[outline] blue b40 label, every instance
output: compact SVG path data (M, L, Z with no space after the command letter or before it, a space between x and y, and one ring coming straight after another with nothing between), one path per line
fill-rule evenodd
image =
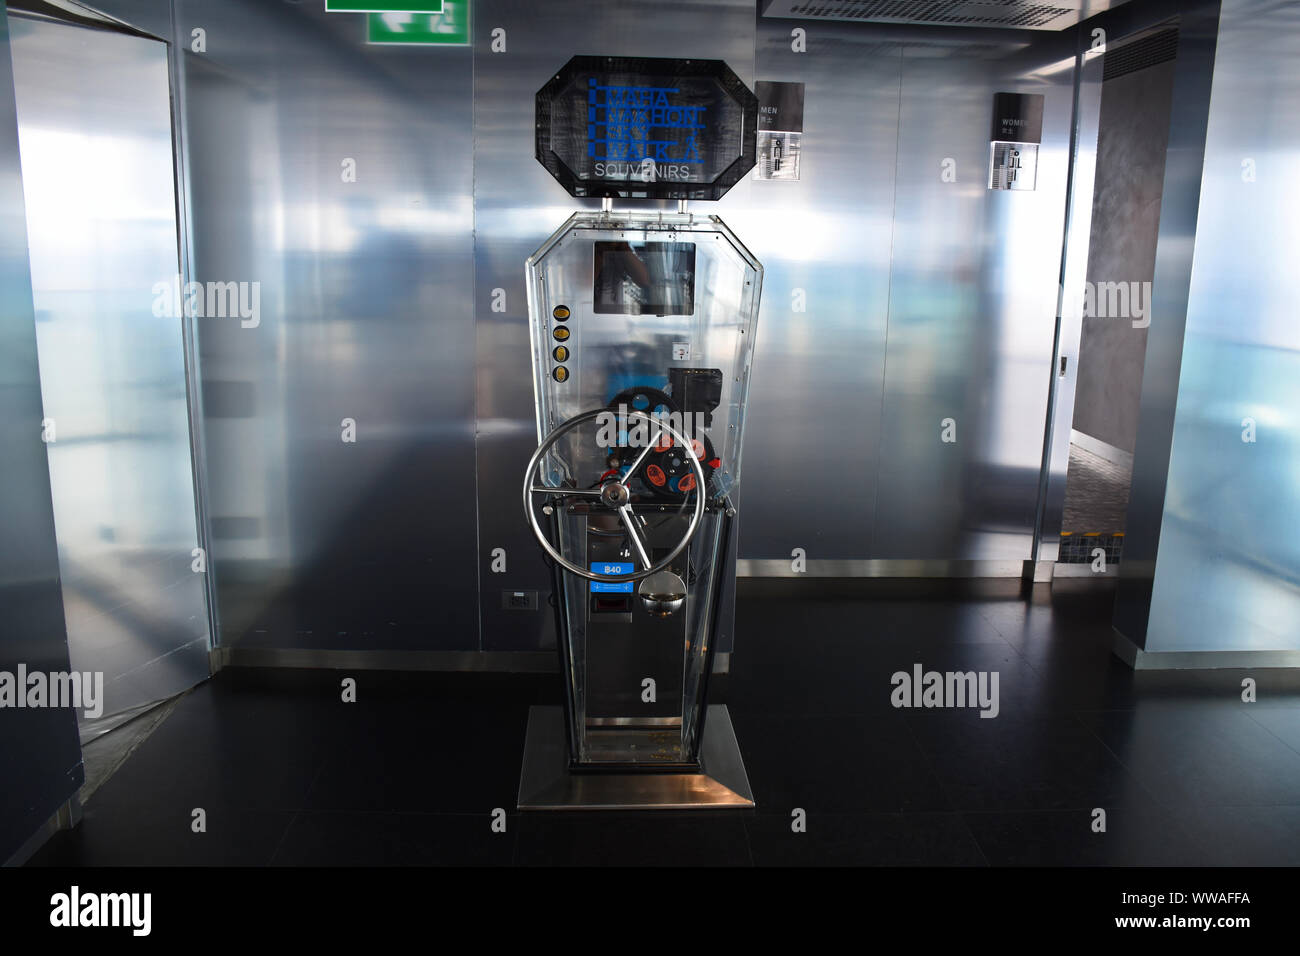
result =
M590 567L591 571L598 574L615 575L629 574L634 572L634 563L591 562ZM634 589L634 582L605 582L591 581L590 588L591 593L632 593Z

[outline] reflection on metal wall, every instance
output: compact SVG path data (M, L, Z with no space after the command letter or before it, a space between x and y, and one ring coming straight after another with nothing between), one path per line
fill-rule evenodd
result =
M874 555L883 558L983 560L1025 560L1030 556L1052 362L1072 108L1074 49L1070 34L994 39L987 34L953 32L907 42L904 51L884 405ZM1035 191L987 190L988 126L994 92L1027 92L1045 95ZM956 183L942 182L940 172L946 159L955 161ZM941 440L947 419L955 426L952 443Z
M471 54L467 47L367 46L363 14L324 14L322 5L229 0L176 0L175 35L181 50L193 277L200 282L260 282L260 315L256 323L221 317L197 319L212 543L223 644L254 648L478 650L473 394ZM194 30L204 30L205 51L193 50Z
M0 3L0 446L5 450L0 459L0 597L0 670L15 674L19 663L34 671L67 671L69 659L63 612L46 446L41 442L40 425L43 413L28 254L28 241L20 167L8 20ZM0 723L0 862L4 863L84 782L75 715L62 708L7 709Z
M208 628L203 577L191 568L197 542L181 321L158 288L171 289L178 266L167 49L158 41L58 23L14 18L11 22L14 70L45 413L55 434L48 447L68 634L73 668L105 672L105 717L175 694L207 676Z
M911 561L1000 561L1015 574L1031 553L1053 352L1073 91L1073 36L808 22L806 54L791 52L790 19L761 22L757 76L807 83L802 182L754 184L750 213L734 222L768 269L749 431L751 464L740 550L747 570L763 574L789 574L791 549L804 548L814 573L875 573ZM988 136L994 92L1036 92L1046 96L1037 190L1004 192L987 190ZM796 290L806 292L806 314L791 302ZM951 442L943 441L945 419L952 419ZM956 182L944 181L946 163L955 172Z
M1204 165L1168 477L1145 650L1149 652L1211 650L1300 650L1300 384L1300 330L1295 307L1300 297L1300 129L1300 7L1277 0L1223 0L1210 101Z
M808 146L798 182L752 182L749 208L731 217L733 227L764 265L765 273L746 438L747 471L739 549L744 558L775 558L788 571L792 548L803 548L812 561L871 557L888 305L901 49L871 29L819 23L813 31L811 53L793 52L789 22L764 19L759 22L756 79L804 83L803 142Z
M748 84L752 84L754 7L750 0L691 0L668 7L624 3L594 4L572 0L533 5L503 0L478 0L475 4L475 255L477 334L477 380L480 606L485 650L535 649L550 640L551 615L502 610L503 588L549 590L547 570L517 505L519 481L536 443L523 262L577 208L599 208L599 201L572 199L534 158L534 94L572 55L591 54L722 58ZM746 244L751 239L733 219L731 211L744 206L747 183L741 183L720 202L706 205L735 227ZM506 574L491 573L492 552L499 547L506 551ZM493 30L504 30L505 52L492 52Z

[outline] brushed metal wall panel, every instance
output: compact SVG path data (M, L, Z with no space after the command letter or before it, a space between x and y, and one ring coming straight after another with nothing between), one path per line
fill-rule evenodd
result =
M0 2L0 445L5 451L0 460L0 590L0 669L14 674L20 662L33 671L67 671L69 664L46 445L40 441L43 410L10 50L9 20ZM75 713L61 708L6 709L0 724L0 861L8 860L84 782Z
M480 609L485 650L530 650L552 644L552 611L518 612L502 610L501 590L532 589L549 593L549 575L517 503L519 481L536 442L523 263L576 208L599 208L599 201L573 199L534 158L534 95L573 54L722 58L748 85L753 83L755 8L749 0L683 0L668 7L623 3L592 4L575 0L530 4L498 0L480 0L474 4L475 112L475 288L478 455ZM739 220L732 222L732 210L744 208L748 182L737 185L721 202L706 205L734 227L743 242L751 241ZM506 573L491 572L492 552L499 547L506 552ZM502 43L504 52L493 51L494 30Z
M1275 0L1224 0L1219 21L1196 230L1167 481L1145 651L1300 650L1300 407L1300 325L1296 320L1300 275L1295 266L1300 251L1300 128L1294 120L1300 107L1300 7ZM1255 425L1255 441L1242 441L1247 419Z
M174 36L184 51L181 72L194 279L261 282L261 318L255 328L222 318L197 321L212 540L223 643L280 648L477 650L473 396L471 53L468 48L367 46L362 14L325 14L322 5L225 0L176 0ZM356 422L355 443L342 441L344 418ZM192 50L195 29L205 30L206 52ZM356 182L343 181L344 161L355 160Z
M760 20L755 78L805 84L804 157L799 182L752 181L749 208L733 216L733 227L766 268L748 416L740 551L745 560L790 560L792 549L802 548L811 560L864 558L872 552L888 301L901 45L883 41L876 30L821 22L811 28L807 53L792 52L789 21Z
M1148 329L1129 504L1125 522L1125 545L1116 592L1115 629L1139 649L1145 649L1156 560L1162 544L1162 529L1194 259L1199 246L1198 217L1207 146L1207 126L1219 28L1219 0L1152 6L1174 6L1179 16L1179 44L1175 72L1152 295L1151 324ZM1143 8L1125 7L1118 19L1138 15Z
M922 37L914 31L904 46L885 386L873 557L888 559L1016 560L1030 558L1051 376L1073 97L1074 43L1069 35L1035 34L1032 42L1002 33L937 30ZM1036 187L1032 192L987 190L988 130L995 91L1040 93L1046 97ZM943 420L956 422L956 442L941 442ZM944 160L955 162L956 182L941 181Z
M179 268L167 46L161 41L41 20L13 18L10 27L45 412L54 422L56 440L48 446L64 600L73 668L105 673L104 717L179 693L208 676L209 631L204 577L190 567L198 545L181 318L158 312L156 283L170 283Z

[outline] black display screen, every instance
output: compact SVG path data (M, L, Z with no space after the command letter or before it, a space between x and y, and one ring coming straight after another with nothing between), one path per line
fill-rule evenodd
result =
M724 62L717 60L575 56L536 94L536 157L573 196L718 200L754 166L756 156L757 98Z
M617 242L594 242L595 254L593 303L596 314L692 315L694 311L695 266L695 245L691 243L669 242Z

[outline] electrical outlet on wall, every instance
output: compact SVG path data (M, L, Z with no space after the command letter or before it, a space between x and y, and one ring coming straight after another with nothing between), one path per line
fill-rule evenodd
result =
M522 611L531 611L538 609L538 592L534 590L508 590L502 590L502 607L507 610Z

